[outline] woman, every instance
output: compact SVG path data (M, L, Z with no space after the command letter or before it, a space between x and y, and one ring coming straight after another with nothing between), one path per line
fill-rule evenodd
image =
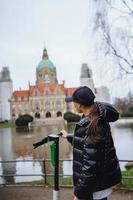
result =
M121 174L119 165L113 141L111 134L111 129L109 123L118 120L119 114L110 104L98 102L94 102L95 96L90 88L84 86L79 88L73 93L72 97L67 97L65 102L69 102L73 101L76 109L79 113L83 113L82 119L77 123L75 128L74 135L68 133L64 130L61 131L64 138L67 138L70 143L73 144L73 170L74 196L74 200L107 200L107 197L112 193L112 187L121 181Z

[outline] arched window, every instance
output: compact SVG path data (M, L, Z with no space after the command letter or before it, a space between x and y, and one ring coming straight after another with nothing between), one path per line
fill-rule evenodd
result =
M35 113L35 118L40 118L40 113L38 112Z
M62 117L62 112L58 111L57 113L57 117Z
M46 118L51 118L51 113L49 112L46 113Z
M36 110L39 110L39 107L37 105Z

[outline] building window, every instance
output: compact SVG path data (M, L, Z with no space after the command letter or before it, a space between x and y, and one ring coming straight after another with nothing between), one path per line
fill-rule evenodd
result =
M51 113L49 112L46 113L46 118L51 118Z
M46 108L50 108L50 102L48 101L46 101L45 106Z
M15 108L14 109L13 107L12 112L15 112Z
M16 116L15 113L12 113L12 117L15 117Z
M45 74L44 78L44 82L45 84L49 84L50 83L50 79L48 75L49 74Z
M36 110L39 110L40 105L39 101L36 101L35 104Z
M62 112L58 111L57 113L57 117L62 117Z
M38 112L35 113L35 118L40 118L40 113Z

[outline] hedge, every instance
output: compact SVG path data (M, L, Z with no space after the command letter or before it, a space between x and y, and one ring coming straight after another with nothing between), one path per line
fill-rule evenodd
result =
M66 122L76 122L80 121L81 117L80 115L70 112L68 112L64 114L64 119L68 121Z
M23 115L21 115L21 116L17 118L15 122L16 126L28 126L28 123L33 121L33 117L27 114Z

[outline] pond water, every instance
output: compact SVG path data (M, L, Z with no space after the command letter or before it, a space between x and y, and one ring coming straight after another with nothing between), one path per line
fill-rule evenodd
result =
M37 142L43 138L47 135L53 133L59 133L61 129L66 129L70 132L73 132L74 125L67 127L63 124L60 125L56 125L50 126L48 125L44 127L35 127L31 131L23 130L17 130L14 128L6 128L0 129L0 161L9 161L14 160L18 162L7 163L3 163L5 162L0 163L0 175L11 174L19 175L22 174L40 174L40 176L22 176L4 177L6 178L0 177L0 183L15 182L22 182L42 179L41 175L44 171L44 167L42 162L36 161L38 159L50 159L50 143L46 144L34 150L33 150L33 143ZM117 152L118 158L121 160L133 160L133 128L129 127L123 127L125 126L119 127L115 125L112 128L112 133ZM59 149L60 159L72 159L72 148L70 144L64 139L60 139L60 144ZM72 162L68 161L62 161L59 166L61 174L68 175L72 175ZM48 174L53 173L53 169L51 166L50 162L47 162L45 167ZM125 163L120 163L121 168L124 169ZM23 160L31 160L26 162L20 162Z

